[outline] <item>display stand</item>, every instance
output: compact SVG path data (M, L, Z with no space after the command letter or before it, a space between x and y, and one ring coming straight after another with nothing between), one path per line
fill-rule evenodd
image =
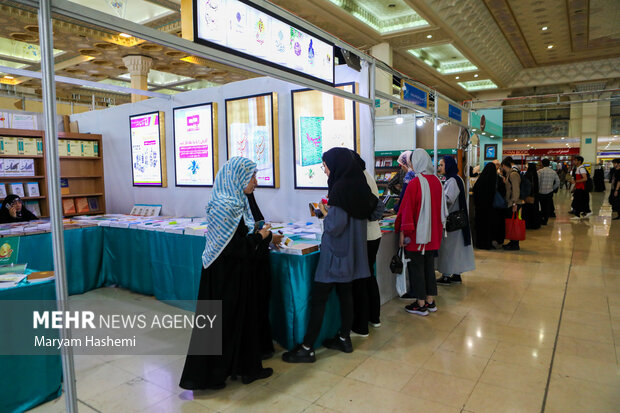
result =
M61 178L64 182L63 200L69 200L74 201L75 211L63 215L67 217L81 215L105 214L105 192L102 147L102 135L59 132L59 139L63 140L64 147L59 156L61 172ZM9 184L22 183L25 189L28 183L38 183L39 196L30 196L26 193L21 197L23 201L38 201L41 218L49 218L49 206L47 190L47 182L45 154L44 131L0 128L0 137L7 137L21 139L37 139L39 150L37 154L24 154L24 143L19 143L19 154L0 154L0 160L4 161L13 159L17 160L32 159L34 163L33 173L29 175L0 176L0 183L8 189ZM88 204L88 210L78 208L76 201ZM84 153L84 147L93 149L92 154L96 156L83 156L91 154L88 148ZM5 197L0 197L1 203ZM31 208L27 203L26 207Z

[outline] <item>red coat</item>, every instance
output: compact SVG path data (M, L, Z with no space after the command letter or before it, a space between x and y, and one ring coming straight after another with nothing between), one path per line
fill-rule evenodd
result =
M420 250L420 245L416 244L416 228L421 206L421 187L419 179L416 176L408 185L403 198L401 201L395 225L395 232L404 232L405 237L409 237L411 241L404 249L414 252ZM441 219L442 185L439 179L433 175L424 175L428 180L431 196L431 241L425 245L425 251L439 250L443 236L443 225Z

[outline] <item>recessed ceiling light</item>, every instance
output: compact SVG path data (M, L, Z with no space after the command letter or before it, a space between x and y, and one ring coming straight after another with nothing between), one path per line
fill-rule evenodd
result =
M14 79L14 77L13 76L5 75L4 78L7 79Z
M519 140L518 139L514 139L515 142Z
M455 79L458 79L456 80L460 79L460 76L456 76Z
M125 33L120 33L119 36L121 37L128 38L132 37L132 35Z
M476 78L480 76L478 74L474 74L474 78Z
M490 135L491 139L492 138L496 137L494 135Z
M426 39L431 39L433 36L429 34L430 35L425 36L428 38Z
M543 26L542 29L542 31L544 31L548 30L548 27L547 26Z
M549 49L551 49L555 46L553 45L548 45L547 48Z
M566 138L564 137L560 138L563 140Z
M527 146L528 147L530 147L529 143Z

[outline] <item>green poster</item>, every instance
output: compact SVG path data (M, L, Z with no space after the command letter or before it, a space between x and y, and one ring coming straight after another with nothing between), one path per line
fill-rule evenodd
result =
M20 237L7 237L5 238L0 238L0 265L14 264L17 263L19 247Z
M308 166L322 163L322 123L325 117L300 117L300 124L301 162L301 166Z

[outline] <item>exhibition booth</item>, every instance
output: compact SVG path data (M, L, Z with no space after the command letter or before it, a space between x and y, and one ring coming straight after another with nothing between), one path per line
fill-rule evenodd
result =
M60 0L54 3L53 11L62 16L97 22L110 29L125 32L181 51L197 59L207 59L253 72L259 77L172 95L156 94L149 99L106 109L72 115L70 121L79 128L79 133L58 133L53 107L53 93L47 98L45 130L30 132L14 128L0 130L1 138L41 139L41 150L34 155L2 153L3 161L27 157L34 161L33 175L5 177L6 182L37 180L40 192L33 200L39 202L42 222L0 228L0 233L15 252L16 260L27 262L30 269L56 271L56 279L0 290L0 300L36 300L57 298L60 309L66 308L67 295L81 294L101 287L113 285L163 300L196 300L206 231L205 210L217 171L233 156L246 156L258 164L256 199L267 221L276 224L298 247L271 252L272 282L270 317L275 341L288 350L303 339L309 316L311 287L320 252L320 221L309 213L308 206L327 196L327 179L321 167L321 154L333 147L346 147L358 152L377 181L382 195L387 195L384 180L399 170L395 160L404 149L425 148L436 161L443 155L456 156L461 171L465 170L469 143L469 113L464 107L403 75L267 2L258 1L258 9L241 2L248 21L258 17L274 33L257 33L258 45L248 46L242 37L226 37L216 15L204 25L192 24L191 34L184 29L183 39ZM68 412L76 407L71 350L63 349L62 368L59 356L8 356L15 371L45 373L45 387L23 386L34 379L25 373L18 379L2 378L0 410L19 411L60 396L63 373ZM394 217L386 216L381 224L383 233L376 268L382 304L397 296L392 275L388 264L398 245L393 229ZM338 301L334 292L329 300L324 324L316 345L339 330ZM375 89L376 69L402 78L401 97ZM375 119L374 103L377 98L388 101L409 112ZM41 38L43 53L51 56L51 29L42 27ZM292 37L267 51L259 47L279 33ZM347 58L335 65L335 50L346 51ZM53 91L53 71L48 71L47 93ZM48 8L41 20L51 22ZM293 55L273 57L287 50ZM59 146L58 137L67 141Z

